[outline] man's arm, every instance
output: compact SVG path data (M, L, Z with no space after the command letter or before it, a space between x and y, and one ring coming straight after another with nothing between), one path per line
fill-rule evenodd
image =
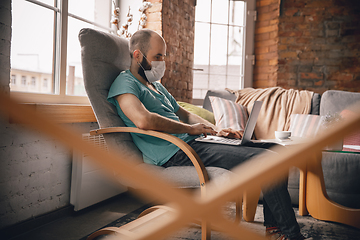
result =
M134 94L126 93L128 94L123 94L116 97L120 107L123 112L138 128L146 130L152 130L165 132L170 133L187 133L191 135L210 134L214 134L216 133L212 127L204 124L203 123L191 124L179 122L162 116L156 113L149 112L138 98Z

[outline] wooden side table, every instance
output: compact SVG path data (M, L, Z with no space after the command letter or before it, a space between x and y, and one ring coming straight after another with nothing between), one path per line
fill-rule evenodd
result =
M358 228L360 228L360 209L349 208L341 205L331 200L327 194L324 179L321 162L322 158L322 153L314 153L313 158L308 160L306 166L300 169L299 196L299 214L303 216L309 214L313 217L320 220L338 222Z
M360 229L360 209L349 208L341 205L331 200L327 194L324 179L321 162L322 160L322 152L318 153L314 153L312 158L302 165L296 167L300 168L299 190L299 215L303 216L309 214L314 218L321 220L341 223L355 227ZM275 142L287 147L295 146L305 141L298 137L292 137L295 141L281 142L275 139L267 140L261 140L264 142Z

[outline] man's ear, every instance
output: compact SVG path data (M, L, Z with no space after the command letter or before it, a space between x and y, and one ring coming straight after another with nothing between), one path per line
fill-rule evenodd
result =
M141 62L141 55L140 50L136 49L135 51L134 49L133 56L134 60L135 59L139 62Z

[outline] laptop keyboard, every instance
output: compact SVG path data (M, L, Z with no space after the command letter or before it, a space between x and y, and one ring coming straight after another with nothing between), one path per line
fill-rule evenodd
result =
M200 137L195 140L200 141L212 143L224 144L233 145L240 145L242 140L240 139L232 139L223 137L215 136L208 135L205 139L205 137Z

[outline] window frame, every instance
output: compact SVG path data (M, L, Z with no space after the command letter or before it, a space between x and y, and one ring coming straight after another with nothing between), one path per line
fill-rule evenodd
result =
M246 9L245 10L245 17L243 26L233 25L228 22L227 24L214 22L211 18L212 10L212 0L211 0L210 7L210 18L209 22L205 21L195 21L201 23L205 23L210 24L210 32L213 25L220 25L227 26L229 32L229 27L235 26L238 27L242 27L245 29L243 39L244 43L244 47L242 48L243 54L242 53L243 59L243 66L240 66L243 68L241 76L242 78L239 79L239 90L244 88L253 86L253 76L254 54L254 40L255 32L256 10L256 0L231 0L234 1L240 1L245 2ZM193 102L197 105L201 105L204 99L198 98L193 98ZM211 32L209 36L210 43L209 50L211 47ZM209 53L209 60L208 67L211 67L210 60L210 51ZM202 70L194 68L193 71L197 71ZM230 0L225 3L230 4ZM208 75L211 75L209 71Z
M106 31L115 33L115 30L109 27L106 27L68 12L68 4L70 0L57 0L57 5L60 7L55 7L39 1L37 0L24 0L26 1L48 9L54 11L54 45L53 52L54 50L53 61L53 78L49 80L54 82L54 93L50 94L15 91L10 91L10 97L20 102L25 103L54 104L71 104L90 105L90 103L87 96L66 95L66 86L67 52L68 17L70 17L87 23ZM112 2L112 0L108 0ZM110 25L110 18L109 23Z

